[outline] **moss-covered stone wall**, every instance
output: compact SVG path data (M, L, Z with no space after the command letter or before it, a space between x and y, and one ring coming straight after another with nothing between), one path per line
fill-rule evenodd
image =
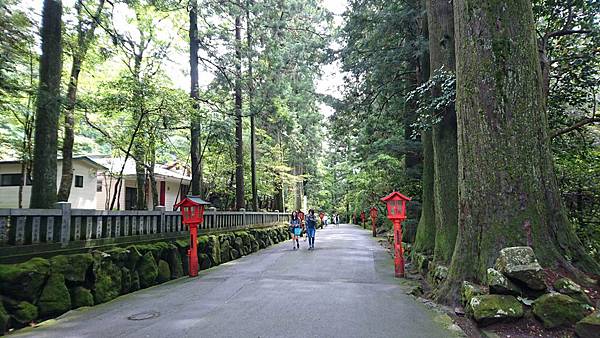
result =
M55 256L49 259L33 258L23 263L15 264L0 264L0 336L12 329L17 329L30 324L58 316L72 309L104 303L119 296L187 275L188 271L188 241L178 240L169 242L162 242L116 247L102 251L95 250L87 253ZM202 236L198 238L199 269L203 270L236 259L290 238L285 224L268 228L253 229Z

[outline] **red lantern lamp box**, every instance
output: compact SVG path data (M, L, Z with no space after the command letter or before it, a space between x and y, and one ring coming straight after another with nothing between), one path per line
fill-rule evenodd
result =
M206 204L207 205L211 204L197 196L188 195L188 196L174 206L174 209L180 208L182 215L182 222L187 225L198 224L203 223L203 217Z
M382 202L386 203L388 214L387 212L387 217L392 220L406 219L406 203L412 199L398 192L394 192L385 197L381 198Z

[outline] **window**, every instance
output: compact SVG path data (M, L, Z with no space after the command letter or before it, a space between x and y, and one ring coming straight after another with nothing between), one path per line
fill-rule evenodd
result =
M97 192L102 192L103 190L103 184L102 180L97 180Z
M4 174L0 175L0 186L20 186L22 181L22 175L18 173L14 173L16 174ZM27 185L31 185L31 181L28 176L27 179Z
M77 175L75 175L75 187L79 187L79 188L83 187L83 176Z

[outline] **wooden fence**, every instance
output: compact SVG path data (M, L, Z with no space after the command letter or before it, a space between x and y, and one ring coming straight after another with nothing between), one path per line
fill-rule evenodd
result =
M71 248L76 249L115 244L131 243L173 238L187 236L187 227L182 224L180 211L165 211L163 206L154 211L114 211L79 209L70 209L70 203L57 203L57 209L0 209L0 257L11 255L19 255L33 251L41 252ZM204 222L199 228L199 234L223 231L236 230L259 226L266 226L290 220L288 214L277 212L232 212L207 209L204 215Z

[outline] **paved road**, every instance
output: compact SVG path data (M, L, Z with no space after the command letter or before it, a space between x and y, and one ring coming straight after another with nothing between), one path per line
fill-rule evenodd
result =
M342 225L338 228L330 226L317 232L315 251L306 251L307 243L301 240L301 250L291 251L291 241L287 241L259 252L202 272L199 278L184 278L120 297L110 302L96 306L72 311L55 320L49 321L36 328L25 329L8 337L255 337L449 337L454 335L435 320L436 314L406 294L398 280L393 277L393 263L391 257L370 236L370 232L350 225ZM126 317L143 312L159 312L159 317L138 321L129 321Z

